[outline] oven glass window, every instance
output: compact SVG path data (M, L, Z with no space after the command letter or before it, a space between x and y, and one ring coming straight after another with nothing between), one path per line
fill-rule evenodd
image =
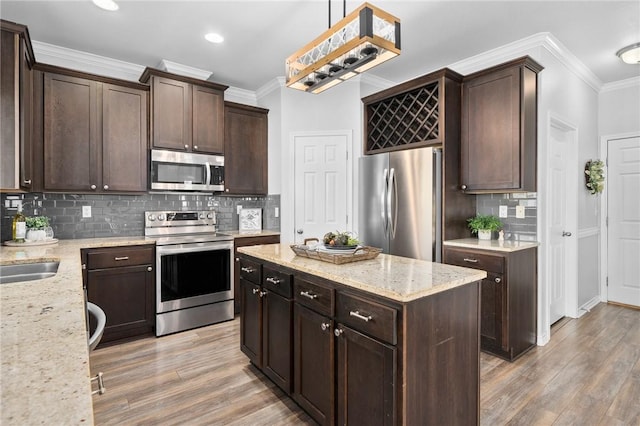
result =
M202 184L206 184L206 166L201 164L167 163L169 162L152 162L152 173L154 182L161 183L177 183Z
M229 291L231 283L230 274L230 249L166 255L161 256L161 298L162 302L215 293Z

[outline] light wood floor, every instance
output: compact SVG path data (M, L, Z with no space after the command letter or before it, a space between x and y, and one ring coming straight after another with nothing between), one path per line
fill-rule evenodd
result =
M218 425L301 425L314 423L289 398L251 365L239 349L239 319L232 321L160 338L151 337L94 351L91 356L91 372L104 371L107 394L94 396L94 418L97 425L213 424ZM600 304L580 319L563 320L553 328L551 341L545 347L537 347L512 364L483 353L481 357L481 425L640 425L640 311L612 305Z

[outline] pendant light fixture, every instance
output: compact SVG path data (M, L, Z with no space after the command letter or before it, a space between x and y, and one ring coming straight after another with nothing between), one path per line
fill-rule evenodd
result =
M329 0L329 29L289 57L286 61L286 86L313 93L319 93L400 54L400 20L378 8L367 3L363 4L346 17L346 0L343 0L343 19L331 27L331 0Z

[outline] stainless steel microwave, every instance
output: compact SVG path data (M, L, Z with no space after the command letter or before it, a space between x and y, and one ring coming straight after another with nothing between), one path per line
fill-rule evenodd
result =
M151 190L184 191L202 191L211 192L224 191L224 156L153 149L151 153L151 161L150 180Z

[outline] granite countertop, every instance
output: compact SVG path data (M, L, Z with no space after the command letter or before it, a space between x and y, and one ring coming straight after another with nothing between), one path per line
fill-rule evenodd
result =
M152 244L156 241L143 236L73 240L63 240L51 246L0 247L0 264L12 264L45 261L60 261L58 272L54 277L40 280L6 284L0 284L0 390L0 424L93 424L93 417L90 375L80 249L113 246Z
M462 239L443 241L444 246L458 247L474 249L487 250L505 252L513 252L527 249L539 246L539 243L534 241L519 241L507 240L503 241L493 240L480 240L476 238L468 238Z
M300 271L311 274L400 302L407 302L483 279L487 276L485 271L478 270L389 255L381 254L374 259L343 264L339 265L298 256L293 252L288 244L273 244L256 246L242 247L237 250L244 254Z

